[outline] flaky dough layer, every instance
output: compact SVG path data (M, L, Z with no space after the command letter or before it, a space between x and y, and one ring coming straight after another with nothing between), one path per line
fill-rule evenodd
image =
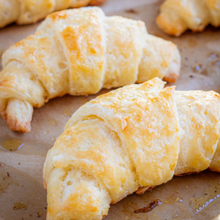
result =
M87 7L86 8L67 10L51 14L47 18L39 27L36 33L10 47L3 55L3 69L0 73L0 112L6 122L12 130L27 132L31 130L30 122L32 117L33 107L40 107L50 99L68 94L73 95L86 95L98 93L102 88L110 88L119 87L137 82L140 83L156 77L163 78L169 82L173 82L178 78L180 69L180 56L176 45L172 43L148 34L145 25L142 21L137 21L117 16L107 17L99 7Z
M189 29L195 32L199 31L203 31L206 26L210 24L216 27L220 26L220 0L166 0L162 5L160 9L160 13L157 19L157 23L160 28L166 33L170 35L179 36L188 29Z
M163 88L165 83L158 78L154 79L140 85L130 85L98 97L79 108L73 115L66 125L63 133L56 141L53 148L48 152L44 166L44 183L48 191L47 196L48 205L47 220L69 219L80 220L100 220L108 213L109 205L117 202L135 191L139 194L144 193L147 189L167 182L175 175L182 175L200 172L208 168L215 171L220 172L220 145L218 145L220 136L220 95L214 92L194 91L175 91L174 87Z
M95 6L103 4L106 0L0 0L0 28L1 28L11 23L15 22L20 25L29 24L34 23L44 18L49 14L55 11L57 11L69 8L76 8L86 6L88 5Z

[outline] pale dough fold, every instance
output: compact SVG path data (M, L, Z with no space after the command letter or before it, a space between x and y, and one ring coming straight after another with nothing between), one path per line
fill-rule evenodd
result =
M69 8L76 8L85 6L90 5L99 5L103 4L106 0L0 0L0 28L4 27L9 24L15 22L20 25L29 24L34 23L44 18L49 14L55 11L61 10Z
M166 0L162 5L160 9L160 13L157 19L157 23L159 27L166 33L170 35L179 36L188 29L189 29L195 32L199 31L203 31L206 26L210 24L216 27L220 26L220 0Z
M148 34L144 22L129 19L117 16L107 17L99 7L88 7L86 8L67 10L51 14L47 18L38 28L36 33L10 47L3 55L3 69L0 73L0 112L6 122L12 130L25 132L29 132L31 128L30 122L32 117L33 107L40 107L50 99L67 94L74 95L86 95L98 93L102 88L108 88L119 87L137 82L140 83L155 77L163 78L169 82L175 82L179 75L181 61L178 49L172 42L166 41ZM11 108L16 108L17 114L15 115ZM26 121L24 119L27 114Z
M98 97L79 108L67 123L63 134L56 140L54 147L50 149L47 155L43 170L45 186L48 190L47 197L48 205L47 220L100 220L108 213L109 205L117 202L135 191L139 194L150 188L167 182L172 179L174 175L182 175L200 172L208 168L220 172L219 164L220 162L218 141L220 137L220 95L212 91L208 92L200 91L175 91L174 87L163 88L165 83L157 77L147 82L139 85L130 85Z

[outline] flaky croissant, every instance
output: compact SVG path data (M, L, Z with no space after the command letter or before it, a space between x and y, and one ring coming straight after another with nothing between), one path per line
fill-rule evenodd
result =
M166 33L170 35L179 36L188 29L190 29L193 31L202 31L209 24L210 24L216 27L220 26L220 0L166 0L161 7L159 16L157 18L157 23L160 28Z
M122 86L136 82L143 82L156 76L162 78L170 82L174 82L179 75L180 65L180 56L177 47L172 43L153 36L148 34L143 22L124 18L116 16L110 17L106 17L100 8L94 7L86 7L88 8L74 9L60 12L49 15L45 21L40 26L35 34L16 44L7 50L3 55L3 70L0 74L0 112L3 118L12 130L25 132L29 132L31 128L30 123L33 111L33 107L40 107L50 99L67 94L74 95L83 95L94 94L100 91L101 88L109 88Z
M130 85L98 97L84 105L76 111L66 125L63 133L56 141L53 148L48 152L44 166L44 180L47 191L48 210L47 215L47 220L71 220L100 220L108 213L109 205L117 202L135 191L139 194L144 193L149 187L153 187L169 181L173 176L200 172L208 168L214 171L220 172L220 144L216 147L220 136L220 95L214 92L194 91L175 91L174 87L163 88L165 83L157 77L140 85Z
M84 6L89 5L99 5L105 2L107 0L0 0L0 28L1 28L11 23L15 22L20 25L34 23L44 18L49 14L52 12L69 8L75 8Z

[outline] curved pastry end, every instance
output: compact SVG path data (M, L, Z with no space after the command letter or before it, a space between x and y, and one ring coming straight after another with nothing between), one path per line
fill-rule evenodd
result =
M91 0L89 4L89 6L98 6L103 4L107 1L105 0Z
M1 109L0 113L2 116L4 120L11 130L19 132L30 132L31 130L31 123L33 112L33 106L28 103L28 102L17 99L10 99L8 102L6 107L5 110L3 110Z
M174 73L169 74L168 76L164 76L163 80L169 83L175 83L177 81L178 77L178 75Z
M156 20L156 22L159 28L167 34L170 35L178 37L179 36L188 29L185 23L180 17L175 14L171 13L163 13L163 12L159 14Z

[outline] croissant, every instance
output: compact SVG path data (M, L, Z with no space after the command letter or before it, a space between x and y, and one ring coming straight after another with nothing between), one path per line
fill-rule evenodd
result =
M157 19L157 23L160 29L161 29L166 33L170 35L179 36L188 29L190 29L195 32L198 31L203 31L206 26L210 24L216 27L220 26L220 1L216 0L166 0L162 5L160 9L160 13Z
M9 126L11 130L25 132L29 132L31 128L30 124L33 112L33 107L39 108L50 99L67 94L74 95L83 95L94 94L98 92L103 88L119 87L136 82L140 83L157 76L163 78L169 82L175 82L179 74L180 66L180 56L177 47L172 43L153 36L149 35L142 21L136 21L116 16L110 17L106 17L100 8L96 7L89 7L85 8L68 10L49 15L45 21L40 25L36 33L17 43L7 50L3 55L3 70L0 74L0 112L3 118Z
M107 0L21 0L0 0L0 28L1 28L11 23L15 22L20 25L34 23L44 18L49 14L52 12L69 8L75 8L85 6L89 4L90 5L98 5L102 4Z
M220 172L220 144L217 146L220 135L220 95L212 91L208 92L200 91L175 91L174 87L163 88L165 83L157 77L140 85L130 85L103 95L87 103L78 109L67 123L64 132L56 141L53 148L49 150L44 166L44 182L47 189L47 199L48 205L47 220L69 219L80 220L101 220L108 212L109 204L114 204L135 191L139 194L144 193L147 189L169 181L173 176L200 172L208 168L214 171Z

